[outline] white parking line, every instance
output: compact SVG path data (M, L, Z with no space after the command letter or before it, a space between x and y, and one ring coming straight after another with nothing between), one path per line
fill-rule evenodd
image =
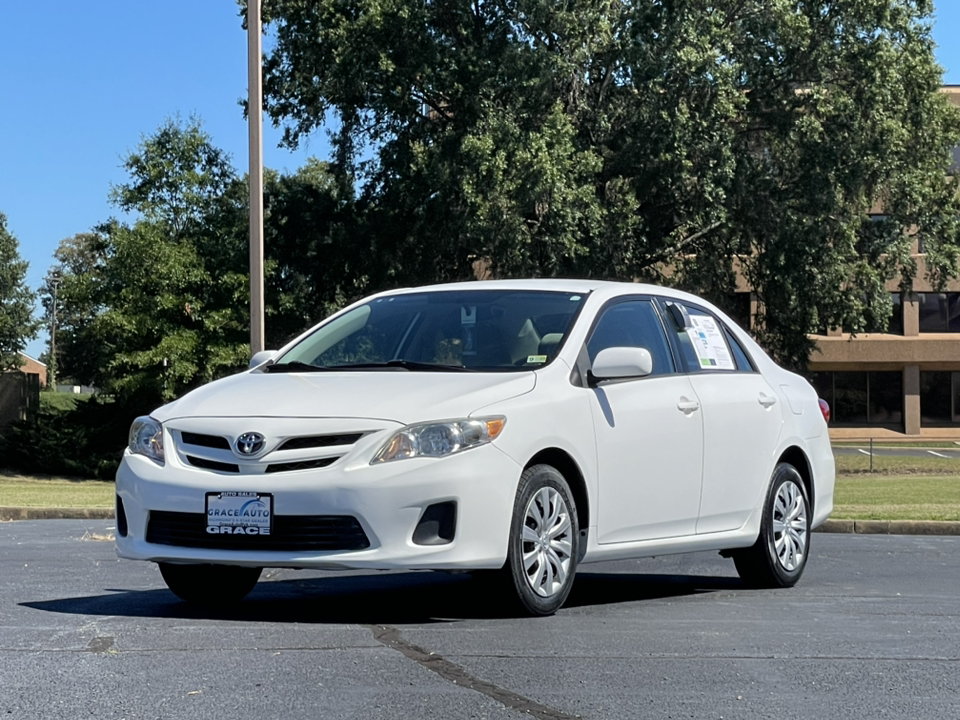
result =
M865 455L869 456L872 454L869 452L858 448L858 452L859 452Z
M950 458L950 456L939 453L936 452L932 450L930 450L926 451L932 455L943 458Z

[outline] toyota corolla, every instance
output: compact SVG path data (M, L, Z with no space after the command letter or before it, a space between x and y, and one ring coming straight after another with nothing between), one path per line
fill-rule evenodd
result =
M503 596L534 616L553 613L565 602L581 563L708 550L731 557L741 578L752 587L789 587L799 580L810 554L811 530L827 520L833 504L834 466L824 413L814 389L803 378L778 367L746 333L709 302L679 291L649 285L576 280L520 280L465 283L399 290L372 296L343 309L279 350L257 354L248 371L210 383L134 422L117 479L117 551L120 557L156 562L169 588L184 600L213 603L239 600L253 589L263 568L487 570L500 579Z

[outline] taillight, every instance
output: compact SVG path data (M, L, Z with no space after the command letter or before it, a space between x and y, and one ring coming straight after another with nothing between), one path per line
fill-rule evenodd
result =
M819 398L818 402L821 412L826 423L830 423L831 413L830 407L826 400Z

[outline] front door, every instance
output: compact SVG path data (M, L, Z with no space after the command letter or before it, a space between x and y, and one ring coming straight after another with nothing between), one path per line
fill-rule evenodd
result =
M589 390L598 457L599 485L598 542L606 544L693 535L696 530L701 488L703 433L699 400L687 376L677 373L657 308L649 298L634 298L607 307L602 313L586 346L591 363L600 350L610 347L642 347L651 352L654 371L646 377L623 381L609 381Z

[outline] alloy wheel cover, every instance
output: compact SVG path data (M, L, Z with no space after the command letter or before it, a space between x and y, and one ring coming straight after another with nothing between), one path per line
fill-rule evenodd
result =
M808 541L807 506L802 490L794 481L788 480L779 487L774 503L772 520L774 549L779 563L786 572L793 572L802 567L806 557Z
M527 583L534 593L543 598L550 598L563 591L569 581L572 555L572 526L569 509L561 493L553 487L545 486L538 490L530 499L524 512L524 522L521 540L521 560Z

